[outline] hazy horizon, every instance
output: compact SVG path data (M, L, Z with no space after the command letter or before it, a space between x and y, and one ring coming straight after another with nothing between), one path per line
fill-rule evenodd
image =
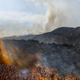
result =
M76 0L4 0L0 0L0 30L2 30L1 35L0 33L0 37L17 36L21 35L34 34L39 34L51 31L57 28L65 26L66 27L76 27L80 26L80 18L79 20L80 14L80 1L78 0L74 1Z
M32 35L38 35L43 34L48 32L42 32L44 33L36 34L30 34L18 35L6 36L0 38L4 38L13 37L18 37L22 36L23 38L23 36ZM75 28L80 27L80 26L76 26L78 27L67 27L68 28ZM64 27L59 27L59 28L63 28ZM47 31L50 32L51 32L51 31ZM58 29L57 27L56 30L57 29ZM56 29L53 30L52 31L53 31ZM65 27L65 28L66 28L66 27Z

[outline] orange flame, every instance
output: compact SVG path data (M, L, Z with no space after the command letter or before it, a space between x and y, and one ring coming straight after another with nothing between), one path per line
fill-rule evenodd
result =
M2 39L0 37L0 63L3 64L7 64L7 65L11 64L11 63L7 54L3 48Z
M36 76L35 78L35 80L59 80L59 76L58 76L59 75L53 72L53 70L48 68L48 67L45 67L45 70L44 69L43 66L41 66L39 63L37 63L35 68L32 68L32 70ZM3 48L3 42L2 42L2 39L0 38L0 62L1 64L6 64L6 65L9 65L13 63L14 64L13 62L10 60L10 57L8 55L7 51ZM12 50L14 54L13 55L15 57L15 60L18 62L15 65L17 64L18 67L21 66L20 68L24 65L21 64L21 61L25 64L25 62L19 59L18 57L17 58L14 50ZM42 75L38 72L38 69L37 69L39 67L41 68L41 73L46 75L46 77L42 77ZM65 80L76 80L76 78L74 77L72 79L71 77L65 77ZM31 62L33 61L34 62L35 58L34 56L33 59L26 62L28 62L31 63L31 64L29 64L29 68L32 63ZM19 49L17 47L15 48L16 50L19 51ZM40 55L39 54L36 54L36 56L40 57ZM25 54L22 54L21 57L26 55ZM0 33L2 30L0 30ZM29 54L28 56L30 56ZM45 73L47 73L47 75ZM33 78L32 80L34 80ZM63 80L62 78L61 80ZM78 64L79 65L80 63ZM56 76L53 76L56 75ZM23 59L23 58L22 58ZM28 66L28 65L27 65ZM44 71L43 70L44 70Z

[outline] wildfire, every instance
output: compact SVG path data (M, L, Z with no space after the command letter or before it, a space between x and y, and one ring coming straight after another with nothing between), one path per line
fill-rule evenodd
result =
M0 37L0 63L3 64L7 64L7 65L11 64L11 63L7 54L3 48L2 39Z
M22 57L25 56L25 54L23 54L19 56L16 56L15 51L14 50L12 50L14 53L13 55L15 58L12 59L16 59L11 61L10 57L8 56L7 50L4 50L4 48L3 48L3 43L0 37L0 62L1 64L5 64L9 66L11 65L14 65L17 66L18 68L22 68L23 70L24 66L26 67L27 66L29 68L32 66L32 68L31 68L31 72L33 72L33 75L32 76L35 76L35 78L34 77L31 78L31 80L52 80L52 78L49 75L51 75L51 73L50 72L52 71L46 67L46 68L43 68L43 66L40 65L38 62L36 65L38 66L32 66L32 65L34 65L34 61L37 60L37 58L32 56L33 56L27 55L30 59L27 59L27 61L22 61L23 58L22 59L21 58L19 58L20 56ZM40 58L40 55L39 54L35 54L35 56L37 56L38 58ZM26 62L29 62L29 64L27 64ZM18 48L15 49L18 50ZM17 61L15 62L15 60ZM5 77L8 78L8 77ZM16 62L18 62L16 63ZM22 65L22 64L24 64ZM14 62L15 62L15 63ZM27 64L27 65L26 64ZM24 65L24 66L23 66ZM26 65L26 66L25 66ZM23 67L22 67L23 66ZM3 74L4 75L4 74ZM56 79L55 80L56 80Z
M43 61L41 60L40 59L41 56L37 53L37 54L34 55L36 56L32 55L28 55L30 54L25 55L24 53L17 55L15 51L18 51L19 53L19 49L16 47L14 51L13 49L11 50L13 54L11 55L13 56L12 59L10 55L9 57L8 51L3 48L3 43L1 37L0 39L0 62L1 64L5 64L9 66L14 65L12 66L17 66L18 68L23 69L27 67L28 68L29 68L31 72L28 74L27 72L25 76L22 75L20 75L16 73L20 78L23 77L24 78L25 77L26 79L27 80L76 80L76 78L74 77L68 77L68 76L63 79L59 77L58 73L54 73L53 70L54 69L50 69L44 65L43 67L40 63L40 60L43 65ZM0 74L1 80L7 80L7 78L10 78L8 80L11 80L10 77L12 73L13 72L10 73L9 69L10 70L8 67L9 70L7 71L6 72L9 72L9 75L5 76L5 78L3 77L4 73L5 72L0 72L2 73ZM17 80L21 80L21 79L15 79ZM27 56L27 60L26 57L25 56ZM38 61L37 62L37 63L34 62ZM25 80L23 78L22 80ZM12 70L14 70L13 68Z

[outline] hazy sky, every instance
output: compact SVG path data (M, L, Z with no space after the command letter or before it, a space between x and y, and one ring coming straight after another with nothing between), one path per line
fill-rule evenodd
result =
M75 27L80 25L80 0L0 0L0 29L3 29L0 35L1 37L8 36L20 35L31 34L37 34L42 33L48 31L54 30L56 28L63 26L70 26Z

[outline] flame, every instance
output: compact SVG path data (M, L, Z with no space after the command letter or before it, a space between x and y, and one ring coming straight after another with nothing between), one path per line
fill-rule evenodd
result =
M34 68L31 70L35 73L36 77L36 80L50 80L52 79L44 78L38 73L38 72L36 68Z
M32 76L36 75L35 76L35 77L36 78L32 77L31 76L31 80L59 80L59 75L58 74L53 72L53 69L49 69L49 68L45 66L43 67L40 63L39 61L34 68L33 66L31 69L31 71L35 74L33 75L32 73ZM17 63L17 66L14 62L16 61L12 60L11 62L10 56L9 58L7 51L3 48L3 43L1 37L0 40L0 63L5 64L7 64L9 67L10 64L15 65L19 68L22 68L23 64L26 64L25 61L22 61L23 57L21 60L18 56L17 57L15 52L16 51L12 50L14 54L12 55L14 56ZM69 76L65 77L65 79L61 79L60 77L60 80L76 80L76 78L74 77L67 77ZM33 59L29 60L29 64L30 63L33 64L31 62L36 58L32 56L31 58ZM37 53L38 54L34 54L39 58L42 56L40 55ZM20 54L21 57L25 56L24 52L21 56ZM15 49L18 51L20 50L16 47ZM30 65L28 64L27 66L30 68ZM26 55L29 57L30 59L30 55ZM40 67L40 71L38 70ZM14 58L13 57L13 59L14 59ZM41 61L41 60L40 59L40 61Z
M15 50L13 49L11 50L13 54L12 55L12 56L9 56L8 54L8 50L5 50L3 47L3 43L1 37L0 40L0 62L1 64L5 64L9 66L10 65L14 65L18 67L18 68L22 68L22 69L26 67L26 65L29 69L34 63L34 62L37 58L36 57L38 57L40 59L41 55L37 53L38 54L34 54L37 56L35 57L30 55L27 55L29 57L27 61L25 61L22 59L26 57L24 57L25 55L23 52L20 56L20 53L18 56L15 51L19 52L19 50L16 46ZM59 76L58 74L53 72L53 69L49 69L49 68L45 66L43 67L38 61L36 65L34 68L34 65L31 69L31 70L34 74L35 75L35 79L32 77L31 80L55 80L59 80ZM60 79L61 80L76 80L76 78L74 77L70 77L66 76L65 79ZM38 60L40 61L44 62L42 60ZM40 68L40 71L37 70ZM79 66L80 64L80 63L78 64ZM13 58L11 57L13 56Z
M0 37L0 63L3 64L7 64L7 65L11 64L11 63L7 54L3 48L2 39Z
M64 80L76 80L76 78L72 77L74 78L69 77Z

